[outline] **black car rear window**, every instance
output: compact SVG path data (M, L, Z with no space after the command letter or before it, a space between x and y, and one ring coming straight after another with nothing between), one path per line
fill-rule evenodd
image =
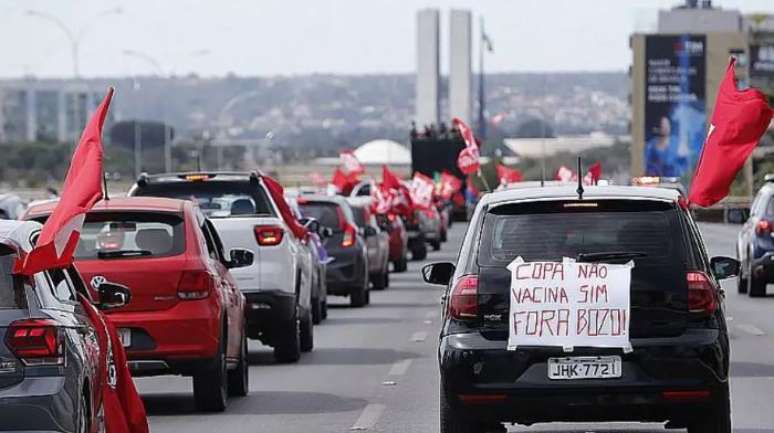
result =
M495 208L485 216L478 261L482 265L505 265L520 256L527 261L557 261L564 257L577 258L580 253L632 252L645 254L638 260L659 261L670 259L685 260L682 236L677 211L669 203L634 201L552 202L506 205Z
M340 229L344 225L344 221L342 221L343 214L338 205L332 202L320 202L307 202L299 204L302 212L307 217L313 218L320 222L321 225L336 230Z
M355 222L357 226L362 227L366 226L367 224L366 216L366 212L365 208L354 206L352 206L352 210Z
M210 218L222 218L252 216L275 216L273 208L267 194L261 185L245 181L183 181L150 183L146 185L137 187L132 194L136 196L152 196L190 200L198 203L202 211Z
M17 256L9 249L0 245L0 309L27 309L27 303L23 284L21 279L12 275L13 266Z
M179 215L161 213L139 212L93 212L87 215L75 253L76 259L111 259L141 257L164 257L182 254L185 249L185 239L183 219Z

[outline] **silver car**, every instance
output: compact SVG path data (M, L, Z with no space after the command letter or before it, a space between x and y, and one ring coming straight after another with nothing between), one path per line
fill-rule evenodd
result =
M89 319L77 298L78 293L88 296L88 292L78 273L73 267L42 272L28 278L13 274L13 266L20 253L27 253L32 249L31 240L40 230L40 224L34 222L0 221L0 337L0 430L22 432L77 432L104 431L102 400L104 382L99 367L101 362L108 364L108 378L115 377L111 350L100 350L94 325ZM101 299L107 302L102 308L124 305L130 295L125 287L109 285L100 289Z

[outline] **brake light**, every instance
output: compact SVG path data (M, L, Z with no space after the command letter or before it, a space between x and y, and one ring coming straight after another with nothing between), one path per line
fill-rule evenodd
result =
M458 397L461 402L465 404L485 404L492 403L503 402L507 400L507 395L503 394L460 394Z
M771 221L762 219L756 224L755 231L757 235L761 236L766 235L771 235L773 226Z
M456 281L452 289L448 302L448 312L449 316L455 319L464 320L475 319L478 315L478 275L464 275Z
M255 226L254 231L256 240L260 246L275 246L280 244L284 236L284 230L282 227L273 225L262 225L260 226Z
M701 313L710 314L714 313L718 306L717 294L714 286L709 278L705 273L696 271L687 272L688 298L688 308L691 313Z
M356 241L357 229L351 224L347 224L344 229L342 242L341 245L343 247L350 247L354 245Z
M26 365L62 365L64 361L62 340L56 322L49 319L24 319L12 323L8 328L6 336L6 346Z
M198 270L194 271L184 271L181 277L177 293L178 297L182 300L200 300L208 297L213 287L213 282L208 272L203 270Z
M686 401L705 400L711 398L711 392L708 390L697 390L695 391L666 391L662 392L662 396L665 400L674 401Z

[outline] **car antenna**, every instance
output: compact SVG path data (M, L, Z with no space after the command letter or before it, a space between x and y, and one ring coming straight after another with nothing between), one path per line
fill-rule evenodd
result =
M579 200L583 200L583 195L584 191L583 184L583 177L581 176L582 170L582 158L578 155L577 162L577 174L578 186L576 190L578 194L578 198Z
M105 172L103 172L103 179L104 199L105 201L109 201L110 199L108 191L108 186L107 182L108 174Z

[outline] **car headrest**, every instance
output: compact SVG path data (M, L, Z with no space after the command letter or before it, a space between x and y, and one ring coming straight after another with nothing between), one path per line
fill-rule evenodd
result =
M166 229L160 228L149 228L147 229L142 229L137 231L135 239L135 243L139 249L149 251L156 255L168 253L173 248L173 238Z
M256 212L255 207L253 203L250 199L242 198L244 199L238 199L233 202L231 206L231 215L254 215Z

